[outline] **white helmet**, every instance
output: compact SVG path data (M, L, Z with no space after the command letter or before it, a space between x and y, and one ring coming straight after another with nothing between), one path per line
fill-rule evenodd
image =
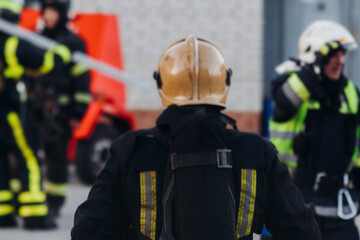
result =
M337 23L331 21L325 20L320 20L314 22L307 27L300 36L298 45L299 57L300 60L310 64L315 61L315 51L319 50L319 48L327 42L333 40L341 42L347 51L351 51L357 48L358 46L354 38L350 32L343 26Z

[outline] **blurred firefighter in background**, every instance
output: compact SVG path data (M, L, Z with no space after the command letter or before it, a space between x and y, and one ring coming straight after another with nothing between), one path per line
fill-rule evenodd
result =
M293 170L294 181L303 194L305 200L314 210L324 240L341 239L359 240L359 233L353 221L359 211L360 176L359 139L360 129L359 106L359 92L354 83L343 74L345 53L357 48L357 44L349 31L339 24L329 21L316 21L303 32L299 40L299 60L288 61L278 66L276 71L283 74L272 82L272 95L275 102L274 115L270 124L271 140L279 150L279 158Z
M52 74L40 77L39 81L35 81L35 100L32 105L34 115L39 127L39 131L45 152L46 166L46 178L44 186L48 201L49 211L52 216L58 216L60 209L64 202L67 191L68 171L67 147L72 131L77 127L91 100L91 96L89 92L90 75L88 69L79 64L71 63L67 67L61 74ZM44 27L41 34L58 42L68 47L72 52L77 51L86 52L84 41L72 32L68 27L68 12L70 5L70 0L41 0L41 10Z
M66 46L60 45L54 50L44 51L25 41L14 36L10 36L4 32L0 32L0 45L2 50L0 57L1 74L0 79L0 195L0 227L9 227L18 225L14 217L15 209L13 202L14 195L9 186L10 172L10 159L14 158L17 165L16 168L20 174L21 187L16 199L19 205L18 213L24 220L24 227L27 229L48 229L55 228L56 224L48 216L48 208L46 205L46 195L43 190L41 170L34 145L37 141L34 135L29 134L29 129L32 129L33 122L29 119L21 119L19 115L20 109L20 99L19 92L24 92L25 88L20 79L26 74L35 75L62 72L64 65L70 63L71 59L71 52ZM10 0L0 0L0 18L18 24L23 6L20 3Z

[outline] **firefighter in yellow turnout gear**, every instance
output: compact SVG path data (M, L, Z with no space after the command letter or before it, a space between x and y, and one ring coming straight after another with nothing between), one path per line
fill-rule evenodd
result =
M60 71L64 65L70 62L71 58L71 52L67 47L60 45L53 51L43 51L29 43L14 36L10 36L3 32L0 32L0 46L1 50L0 59L1 68L0 83L0 198L0 227L5 227L16 226L15 216L15 208L12 201L17 201L19 205L18 213L24 220L24 227L27 229L48 229L55 228L56 224L52 220L47 217L48 211L46 204L46 194L43 192L41 171L37 156L33 145L37 142L33 135L29 134L32 123L30 119L24 120L19 116L20 108L20 98L18 88L22 76L27 73L46 74L53 72ZM18 22L22 10L22 6L11 0L0 0L0 16L1 18L14 23ZM16 200L9 187L10 171L10 156L17 164L16 168L20 170L21 189Z

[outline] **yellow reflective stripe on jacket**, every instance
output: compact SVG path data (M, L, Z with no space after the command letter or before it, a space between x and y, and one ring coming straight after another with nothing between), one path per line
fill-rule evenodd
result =
M251 231L254 214L255 207L257 179L257 174L256 169L241 169L241 184L239 204L239 208L236 227L236 234L238 238L252 234Z
M140 172L140 202L141 206L140 213L140 230L142 234L153 240L155 240L156 234L156 220L157 210L156 187L156 171L148 171L144 172Z
M304 84L300 79L297 74L293 74L288 78L287 82L290 86L291 88L297 95L302 101L309 99L310 95L309 91L308 90Z
M1 2L0 0L0 9L4 9L9 10L14 13L19 14L20 14L22 10L22 6L19 4L13 1L8 1L10 0L6 1L2 0Z
M346 87L344 89L345 96L347 99L349 108L352 114L357 114L358 112L358 107L359 101L358 103L359 97L356 88L354 84L351 80L348 80L347 83Z
M23 192L19 194L18 199L19 203L23 204L32 203L42 203L46 201L46 196L44 192Z
M76 77L80 76L85 73L90 69L85 66L79 63L75 64L71 69L71 76Z
M19 43L19 39L16 37L12 36L7 39L4 47L5 59L7 66L4 71L4 76L7 78L19 79L24 73L25 71L24 67L20 65L18 59L16 55L17 49Z
M41 192L40 186L41 184L41 175L38 163L36 158L32 150L27 143L21 123L17 113L13 112L12 112L7 115L7 119L11 128L17 145L26 161L26 165L29 172L29 191L32 192Z
M352 158L353 162L353 166L356 167L360 167L360 126L357 126L356 133L356 140L354 152ZM349 170L351 170L350 168Z
M4 216L14 213L15 210L13 206L9 204L0 204L0 217L3 216Z
M46 216L48 213L48 207L44 204L40 204L42 205L29 205L21 206L18 211L20 216L23 217L29 217L42 216Z
M308 109L313 110L319 110L321 107L320 102L312 100L309 100L307 103L307 105Z
M272 119L270 119L269 127L270 129L270 140L276 147L278 151L278 156L280 161L291 167L297 167L297 157L293 151L293 138L299 133L303 130L303 124L305 120L307 114L308 108L308 101L305 101L300 107L297 114L291 119L285 122L276 122Z
M39 72L39 73L44 74L46 74L52 71L55 65L54 57L54 53L51 51L47 51L44 55L43 65L40 67Z
M13 193L11 191L7 190L3 190L1 191L0 192L0 202L7 202L12 200L13 198Z
M66 94L62 94L58 96L58 100L57 100L60 105L68 105L70 102L70 97Z
M92 95L90 93L84 92L75 92L74 96L74 100L79 103L88 104L92 101Z
M55 53L59 55L62 59L64 63L70 63L71 59L72 59L72 55L70 50L69 49L69 48L64 45L61 45L61 44L57 46L55 50Z
M54 196L66 196L68 188L68 184L60 184L47 181L45 181L44 185L44 189L47 194Z

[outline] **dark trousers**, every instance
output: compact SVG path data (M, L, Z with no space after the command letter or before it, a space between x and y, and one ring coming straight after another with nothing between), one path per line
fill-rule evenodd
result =
M355 220L344 221L340 224L338 226L334 225L332 219L318 219L318 222L319 226L323 239L324 240L359 240L359 231L355 224ZM331 226L328 225L330 224Z
M38 142L31 133L33 125L30 118L25 121L21 121L18 112L14 109L4 106L0 106L0 208L2 216L13 214L15 209L10 204L13 200L14 195L9 186L10 178L14 176L10 171L16 169L16 176L21 182L17 200L19 204L19 215L23 217L45 216L48 210L45 204L46 197L42 188L42 177L40 164L37 157L34 144Z

